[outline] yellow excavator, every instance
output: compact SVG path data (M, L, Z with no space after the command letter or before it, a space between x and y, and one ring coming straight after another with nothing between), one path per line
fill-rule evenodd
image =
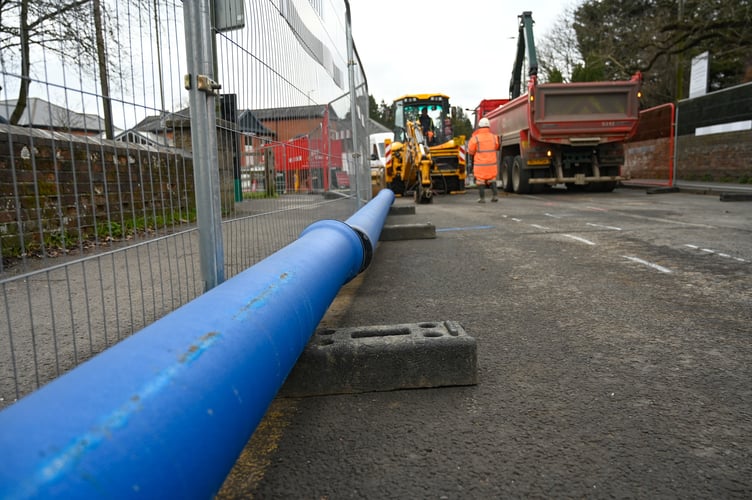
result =
M419 124L407 120L402 141L396 141L392 142L387 139L387 160L385 171L387 186L394 191L396 195L402 196L407 192L413 192L416 203L431 203L433 194L431 173L435 170L436 166L432 158Z
M413 192L417 200L423 203L430 202L433 193L453 194L465 192L466 166L465 136L454 136L451 123L449 97L443 94L409 94L396 99L391 107L395 121L394 142L387 146L387 161L385 167L385 183L398 196ZM402 150L408 148L408 164L404 158L395 158L394 150ZM418 145L422 146L422 153L418 154ZM416 182L420 171L420 183Z

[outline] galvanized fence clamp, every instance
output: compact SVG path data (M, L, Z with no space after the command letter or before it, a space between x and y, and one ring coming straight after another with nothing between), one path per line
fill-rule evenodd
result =
M215 81L210 77L206 75L197 75L196 79L197 81L197 90L218 96L219 96L218 90L222 88L221 84ZM184 86L186 90L192 90L192 75L186 74L184 77Z

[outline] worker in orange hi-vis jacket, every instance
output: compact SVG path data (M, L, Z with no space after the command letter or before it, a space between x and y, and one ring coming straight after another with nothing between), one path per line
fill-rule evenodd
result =
M498 202L498 190L496 181L497 175L497 152L500 148L499 138L490 131L488 119L484 117L479 120L478 127L473 133L469 141L468 148L468 152L473 158L473 173L479 192L479 203L485 203L485 187L490 186L492 190L492 202Z

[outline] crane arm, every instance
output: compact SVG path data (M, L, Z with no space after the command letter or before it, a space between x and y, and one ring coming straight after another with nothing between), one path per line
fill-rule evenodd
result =
M533 77L537 76L538 64L533 31L533 25L532 12L526 11L517 17L520 19L519 25L517 51L510 83L510 98L514 99L521 94L520 90L522 82L522 69L526 53L529 67L528 72L528 76Z

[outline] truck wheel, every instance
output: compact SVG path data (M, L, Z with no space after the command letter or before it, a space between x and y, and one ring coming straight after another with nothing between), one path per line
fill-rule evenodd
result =
M512 164L513 158L508 156L503 159L501 166L501 187L504 192L513 192L512 173L513 168Z
M529 176L530 172L523 167L523 159L519 156L515 156L512 168L512 183L514 192L520 194L528 194L530 191Z

